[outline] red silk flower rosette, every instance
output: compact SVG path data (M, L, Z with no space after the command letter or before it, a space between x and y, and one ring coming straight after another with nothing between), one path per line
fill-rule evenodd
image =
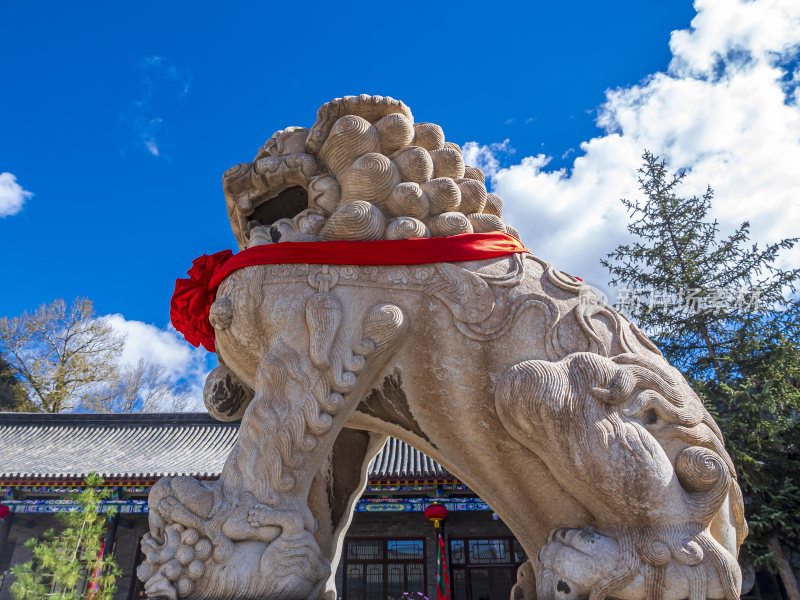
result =
M209 321L209 312L216 295L216 286L212 288L210 284L211 278L217 269L233 255L232 251L226 250L210 255L203 255L193 261L193 266L187 273L191 279L177 279L171 302L170 316L172 323L176 330L182 333L187 341L195 347L201 345L210 352L215 352L215 332Z

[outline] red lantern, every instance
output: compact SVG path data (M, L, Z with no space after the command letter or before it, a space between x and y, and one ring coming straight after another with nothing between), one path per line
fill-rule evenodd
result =
M435 527L439 529L439 523L446 518L447 514L447 509L444 505L436 503L428 506L424 511L425 517L434 522Z
M5 519L10 513L10 509L7 505L3 504L0 504L0 520Z

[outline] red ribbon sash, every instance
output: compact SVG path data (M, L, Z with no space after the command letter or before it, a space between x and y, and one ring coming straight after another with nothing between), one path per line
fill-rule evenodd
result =
M505 233L492 232L444 237L398 240L310 242L285 242L253 247L235 255L229 250L202 256L194 260L192 268L187 272L189 279L177 279L171 302L170 316L175 329L183 334L186 340L195 347L202 344L209 352L214 352L214 330L208 319L210 308L215 298L217 288L225 278L233 272L244 267L265 264L399 265L405 265L478 260L499 257L507 254L529 252L519 240Z

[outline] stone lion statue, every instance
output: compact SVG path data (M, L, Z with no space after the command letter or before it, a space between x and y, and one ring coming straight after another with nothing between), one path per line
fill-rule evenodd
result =
M220 366L209 375L204 394L209 413L222 420L242 419L239 437L218 482L176 477L159 480L150 494L150 531L141 544L146 557L138 572L150 597L212 599L335 599L333 576L355 502L365 486L367 466L390 434L434 458L480 495L509 526L531 559L520 568L512 599L737 599L742 581L736 556L746 532L741 493L719 429L688 384L635 325L595 296L589 286L531 254L513 253L485 260L402 265L260 264L235 270L220 283L208 315ZM517 237L517 231L502 220L502 200L487 191L481 170L465 165L460 149L433 123L415 123L408 106L392 98L362 95L336 99L321 107L312 128L291 127L273 134L251 162L228 169L223 179L229 217L241 249L294 242L394 240L498 231Z

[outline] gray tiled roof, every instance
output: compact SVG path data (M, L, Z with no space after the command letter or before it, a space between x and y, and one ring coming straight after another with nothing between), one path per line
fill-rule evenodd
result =
M0 413L0 478L11 479L46 478L83 478L93 470L105 478L143 479L171 475L189 475L199 477L213 477L219 473L238 433L238 425L217 422L205 414L42 414Z
M212 478L218 476L238 433L238 423L221 423L202 413L151 414L53 414L0 413L0 479L49 479L82 478L92 471L107 479L149 479L173 475L186 475ZM370 479L453 478L443 467L417 450L394 438L390 439L371 464L369 474Z
M444 468L428 456L399 440L390 437L383 448L370 464L369 477L373 479L454 478Z

